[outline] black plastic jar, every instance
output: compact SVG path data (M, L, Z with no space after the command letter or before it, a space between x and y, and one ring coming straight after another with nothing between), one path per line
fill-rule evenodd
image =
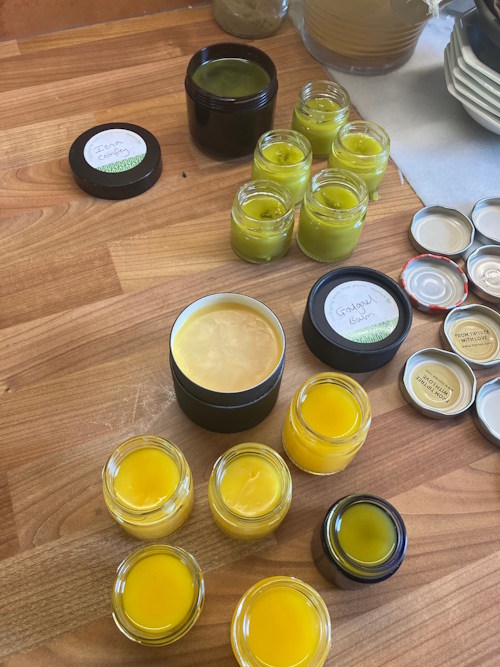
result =
M238 43L221 43L204 47L194 54L188 65L185 80L185 84L189 129L194 142L203 150L209 153L225 157L237 157L251 154L260 136L272 128L278 84L276 68L270 57L262 51L250 45ZM208 91L196 83L193 78L197 70L205 63L224 59L235 59L248 61L261 67L269 77L267 85L253 94L238 96L221 96Z

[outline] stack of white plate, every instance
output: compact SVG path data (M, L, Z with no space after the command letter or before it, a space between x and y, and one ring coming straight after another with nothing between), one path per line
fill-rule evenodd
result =
M446 47L444 65L447 88L451 95L461 102L466 112L478 123L496 134L500 134L500 48L491 42L483 31L479 23L477 10L473 9L465 15L456 18L450 41Z

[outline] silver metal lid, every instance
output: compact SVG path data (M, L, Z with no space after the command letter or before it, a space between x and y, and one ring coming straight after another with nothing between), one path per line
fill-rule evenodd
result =
M476 231L476 236L477 240L484 244L500 244L500 197L483 198L476 203L472 211L471 217Z
M470 220L458 210L441 206L430 206L422 209L415 214L409 229L410 242L417 251L425 253L433 253L456 259L465 252L471 245L474 239L474 226Z
M426 348L415 353L407 360L402 373L400 383L402 394L410 405L419 412L426 416L438 419L452 417L465 412L473 403L476 392L476 379L470 366L460 357L454 353L434 348Z
M461 305L468 295L468 282L466 276L460 267L448 258L439 255L423 254L410 259L403 268L400 278L403 287L416 307L425 312L436 314L441 314Z
M498 377L482 385L477 394L475 406L475 421L478 428L483 435L492 443L500 447L500 377Z
M465 359L472 368L487 368L500 364L500 314L492 309L483 305L474 304L453 309L446 317L441 328L441 338L445 347Z
M471 284L471 289L477 294L487 301L495 303L500 303L500 245L486 245L480 247L470 254L467 260L467 271Z

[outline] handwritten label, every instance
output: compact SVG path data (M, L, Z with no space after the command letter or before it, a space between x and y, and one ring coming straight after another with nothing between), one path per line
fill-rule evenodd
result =
M389 336L395 329L399 320L399 312L397 304L393 297L384 289L370 282L364 281L351 281L335 286L325 300L324 310L326 319L328 323L334 331L348 340L366 344L380 341Z
M146 143L141 136L129 130L118 128L103 131L93 136L86 144L84 148L84 156L89 165L96 169L110 173L117 173L126 171L134 167L144 159L147 149Z

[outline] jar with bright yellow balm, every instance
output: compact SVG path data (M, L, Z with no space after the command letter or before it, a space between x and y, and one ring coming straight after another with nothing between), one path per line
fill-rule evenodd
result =
M156 539L167 536L181 527L191 512L194 500L194 492L191 472L188 464L181 450L171 442L154 435L141 435L129 439L117 447L108 459L102 474L104 498L108 509L115 520L130 534L139 539Z
M270 180L280 184L290 190L294 206L301 202L311 175L312 151L309 141L301 134L293 130L283 129L281 130L272 130L263 134L259 139L255 148L252 169L252 180Z
M294 208L290 191L282 185L266 180L249 181L239 188L233 203L231 219L231 245L234 252L244 260L255 263L264 263L283 257L288 252L293 232L294 218Z
M387 168L390 151L390 139L385 130L379 125L369 121L356 120L345 124L339 131L332 145L328 161L328 167L342 168L352 171L364 180L367 187L370 199L375 200L379 199L378 188Z
M332 81L324 80L317 80L305 84L300 91L295 106L292 119L292 129L298 131L309 140L314 158L325 157L329 155L333 141L338 131L348 120L350 108L350 98L348 92L340 85Z
M327 607L318 592L308 584L296 578L287 576L276 576L258 582L249 589L240 600L233 615L231 630L231 640L233 652L240 667L320 667L325 663L331 644L331 624Z
M130 639L143 645L158 646L170 644L184 636L193 626L201 613L205 595L203 574L195 558L183 549L167 545L153 544L138 549L125 558L118 568L112 591L112 614L117 627Z
M291 503L292 493L292 482L288 467L282 457L270 447L257 443L245 443L230 448L216 461L210 478L208 491L210 508L215 522L221 531L234 538L251 540L263 537L274 531L280 525L287 513Z
M343 169L324 169L317 173L309 183L301 206L297 234L297 244L304 254L317 261L335 262L346 258L354 251L359 239L367 213L368 195L364 182L355 174Z
M371 408L368 396L361 385L347 375L331 372L313 375L298 389L291 402L284 424L282 437L285 450L292 462L300 468L311 473L321 475L336 473L342 470L350 463L365 441L371 421Z
M312 546L313 558L320 572L330 581L341 588L351 589L386 580L394 574L403 562L407 546L407 531L401 515L390 503L379 497L367 494L354 494L338 500L328 511L319 531L315 532Z

